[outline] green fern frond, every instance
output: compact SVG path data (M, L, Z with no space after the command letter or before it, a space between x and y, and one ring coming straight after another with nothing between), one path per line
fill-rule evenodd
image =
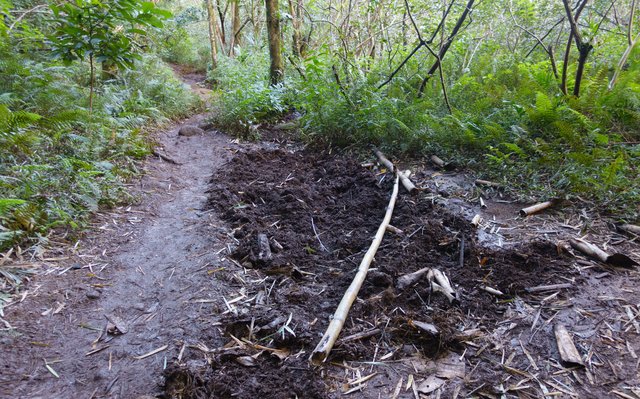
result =
M23 111L11 111L5 104L0 104L0 132L10 133L20 128L24 128L32 125L37 122L42 118L39 114Z

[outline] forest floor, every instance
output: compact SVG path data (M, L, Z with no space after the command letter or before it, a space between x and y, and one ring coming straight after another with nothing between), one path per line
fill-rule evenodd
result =
M173 164L154 157L145 162L143 177L130 185L138 203L103 212L93 219L93 228L71 245L64 242L36 255L25 253L2 260L8 265L38 270L21 294L4 309L5 327L0 332L0 398L139 398L144 396L171 398L357 398L484 397L488 398L595 397L640 398L640 274L637 269L611 267L566 249L569 238L583 238L612 253L621 252L640 262L640 242L634 235L621 235L588 207L560 206L526 218L517 215L523 204L514 203L496 188L477 187L471 175L412 163L413 181L423 189L414 194L400 193L391 224L402 231L387 233L332 354L323 366L310 366L308 358L319 340L384 215L394 179L373 161L305 147L268 128L261 143L244 143L213 130L191 136L177 135L182 126L205 125L202 113L155 134L160 152L179 163ZM397 286L400 276L431 266L445 273L457 293L452 303L424 278L406 286ZM567 327L583 364L567 364L561 360L554 330ZM273 252L270 258L261 257L256 238L264 233ZM193 75L185 79L204 96ZM471 223L476 215L482 216L477 226Z

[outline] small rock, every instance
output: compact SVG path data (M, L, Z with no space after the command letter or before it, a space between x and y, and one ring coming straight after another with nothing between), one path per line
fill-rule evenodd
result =
M184 126L179 129L178 134L180 136L185 136L187 137L204 134L204 130L198 127L194 126L186 125L188 126Z
M144 303L140 302L139 302L132 304L133 309L138 310L144 312L146 308Z
M92 289L86 292L86 294L87 298L92 299L98 299L101 295L102 294L98 291L94 289Z

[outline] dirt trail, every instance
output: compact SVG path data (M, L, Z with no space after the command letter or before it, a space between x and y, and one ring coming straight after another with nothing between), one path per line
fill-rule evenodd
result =
M223 166L234 146L227 136L213 131L190 137L177 136L182 125L198 125L205 115L197 115L157 135L157 140L166 153L182 165L174 165L153 157L145 164L145 176L131 189L140 199L139 205L117 209L98 216L95 222L96 230L81 240L75 251L53 266L47 276L38 276L29 288L24 302L5 308L6 318L15 330L0 337L0 398L134 397L138 394L158 394L163 370L168 360L177 356L185 336L202 336L203 331L215 336L210 315L217 304L207 299L224 293L224 287L206 272L219 266L221 261L212 248L220 249L219 237L224 235L212 213L201 212L210 174ZM127 332L121 335L105 334L99 342L94 343L107 324L107 315ZM134 358L159 348L166 349L140 360Z

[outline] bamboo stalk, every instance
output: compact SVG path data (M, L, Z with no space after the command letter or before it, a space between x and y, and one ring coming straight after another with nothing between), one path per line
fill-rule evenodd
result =
M416 188L409 178L410 171L406 171L402 172L398 171L390 160L383 155L378 149L374 149L374 153L378 158L381 163L391 172L395 173L398 175L403 186L409 193L413 192Z
M444 168L446 165L444 161L442 159L435 155L432 155L430 158L433 163L437 166L441 168Z
M548 208L552 206L557 202L552 200L551 201L547 201L540 203L524 208L520 210L520 215L524 217L524 216L528 216Z
M596 246L583 240L579 239L572 239L568 241L572 247L577 250L591 257L599 260L604 263L606 263L610 255L602 250Z
M328 327L322 338L312 353L310 360L312 363L317 365L325 361L333 347L342 329L349 311L363 283L376 252L380 245L390 221L398 194L399 180L399 175L396 175L395 182L390 200L383 220L376 233L374 240L360 263L357 273L338 306Z
M604 263L626 268L631 268L638 265L638 263L626 255L620 253L610 254L604 251L592 244L580 239L572 239L568 241L573 248L583 253Z
M638 226L630 224L622 224L624 225L620 225L619 228L620 229L624 231L639 235L640 235L640 226Z

